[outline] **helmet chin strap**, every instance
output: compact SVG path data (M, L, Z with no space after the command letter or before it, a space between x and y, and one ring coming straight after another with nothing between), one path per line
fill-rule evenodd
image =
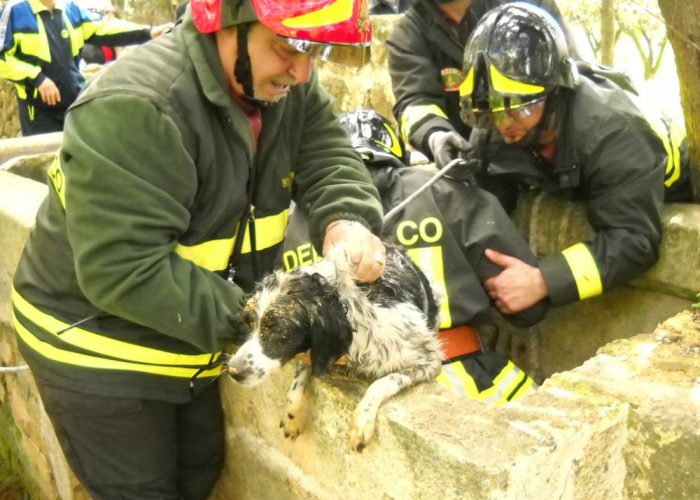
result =
M243 87L244 92L242 97L256 105L261 106L267 106L273 103L267 101L261 100L255 97L253 83L251 63L248 50L248 38L249 24L245 23L237 26L237 57L234 69L234 77Z

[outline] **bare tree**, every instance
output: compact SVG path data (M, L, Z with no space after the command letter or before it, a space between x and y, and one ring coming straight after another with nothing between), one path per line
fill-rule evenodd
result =
M601 35L600 42L600 59L603 64L610 66L614 65L614 57L616 36L615 21L615 0L601 0L600 13L600 31Z
M683 2L676 0L658 0L659 6L664 17L669 38L675 53L681 92L681 101L683 106L691 158L698 159L700 151L700 67L698 63L700 59L700 2ZM700 162L695 160L691 168L694 191L696 201L700 201Z
M620 31L632 40L642 62L644 70L643 76L646 81L655 76L660 68L668 41L664 21L657 9L656 0L629 0L619 3L616 10L616 18Z

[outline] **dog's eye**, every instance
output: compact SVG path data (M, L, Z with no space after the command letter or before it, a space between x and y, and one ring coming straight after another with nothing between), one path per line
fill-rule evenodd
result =
M247 326L250 330L254 330L256 326L257 318L257 316L253 310L246 308L243 312L243 318Z

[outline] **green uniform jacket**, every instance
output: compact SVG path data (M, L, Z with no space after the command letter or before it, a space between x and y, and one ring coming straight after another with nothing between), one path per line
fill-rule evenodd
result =
M467 39L480 19L489 10L507 2L503 0L474 0L467 15L460 26L453 25L447 21L433 0L414 0L410 8L406 11L387 41L389 69L395 101L393 111L404 140L432 159L432 155L427 144L427 138L433 130L455 130L465 137L469 138L469 128L460 120L459 87L463 80L463 54ZM527 0L547 10L562 24L562 18L554 0Z
M466 325L477 326L490 320L491 302L483 287L485 280L500 273L501 269L485 258L484 249L490 248L516 257L531 265L536 265L537 260L525 241L496 198L488 192L444 177L416 198L391 220L385 222L383 238L387 241L403 246L412 259L430 279L444 297L441 307L441 330ZM415 168L370 167L373 179L380 193L386 213L426 183L435 173ZM282 261L287 270L312 263L319 258L309 241L305 218L295 210L291 217ZM548 308L548 301L541 301L525 311L503 317L517 326L531 326L543 318Z
M481 186L493 192L509 210L513 207L519 189L535 186L549 192L558 192L570 199L583 201L589 223L594 232L592 239L576 244L560 253L543 257L539 264L548 288L551 303L560 305L594 296L632 279L653 265L657 260L662 231L660 212L664 197L664 174L667 163L666 151L662 142L626 92L606 78L581 75L574 92L569 92L567 117L557 141L554 161L546 162L531 151L505 144L496 132L475 129L471 139L484 151L484 169L478 177Z
M219 372L215 353L231 342L240 342L246 332L239 315L244 301L244 288L249 288L256 277L268 272L281 247L292 197L309 216L312 240L320 245L325 224L339 218L355 219L381 232L381 207L366 170L332 112L331 99L316 81L294 87L284 100L263 109L263 124L257 151L248 118L229 96L213 36L198 34L188 13L182 26L122 58L94 81L69 111L60 160L50 170L51 190L40 211L14 280L15 322L23 354L36 375L51 383L90 393L183 401ZM223 278L233 251L238 224L250 203L255 209L235 264L235 285ZM66 330L69 325L87 317L93 318ZM248 200L247 187L252 186L252 199Z

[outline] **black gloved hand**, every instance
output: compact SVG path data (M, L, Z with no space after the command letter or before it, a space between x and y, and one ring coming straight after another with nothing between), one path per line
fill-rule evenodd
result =
M436 131L431 134L428 141L429 146L434 156L436 168L441 169L451 161L457 158L461 158L465 161L452 167L445 175L454 179L469 182L471 183L475 173L479 171L481 167L481 162L476 148L455 131Z
M452 159L461 158L466 159L469 153L473 148L471 144L459 134L454 131L438 130L429 135L428 144L434 158L436 168L440 169L449 163Z

